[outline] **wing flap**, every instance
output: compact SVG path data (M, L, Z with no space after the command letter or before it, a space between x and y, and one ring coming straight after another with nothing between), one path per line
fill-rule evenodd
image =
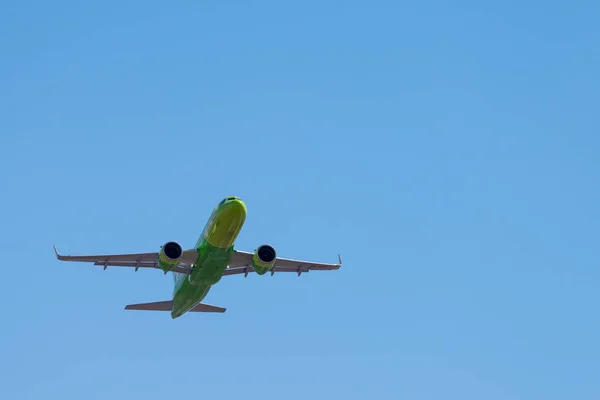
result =
M314 270L338 270L341 266L341 258L339 258L339 264L321 263L283 258L277 257L274 267L270 271L272 276L276 272L294 272L299 275ZM235 250L231 258L228 269L225 271L224 275L247 274L254 271L252 267L252 261L253 253Z
M147 263L125 262L95 262L94 265L99 266L103 266L106 270L106 267L130 267L141 268L151 268L160 269L157 263ZM175 272L180 273L187 275L191 274L192 269L187 267L179 266L171 268L171 272Z
M255 272L252 266L243 266L245 267L229 268L224 272L224 276L230 275L243 274L247 274L253 272ZM298 268L294 268L278 267L277 266L271 269L271 273L278 272L285 272L306 273L310 272L310 268L302 267Z
M157 262L159 254L158 252L150 253L113 254L102 255L80 256L60 255L55 246L54 249L57 259L62 261L81 262L91 262L95 265L100 265L105 267L112 266L128 267L143 268L158 268ZM192 266L198 257L198 250L191 249L184 251L178 266L172 271L189 274Z
M156 261L158 258L158 252L150 253L117 254L113 255L97 255L79 256L61 255L55 250L57 258L62 261L88 262L103 261L112 261L125 262L129 261L136 262L136 261L143 262Z

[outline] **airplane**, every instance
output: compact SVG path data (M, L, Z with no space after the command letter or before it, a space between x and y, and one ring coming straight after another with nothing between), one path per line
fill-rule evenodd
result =
M55 256L61 261L92 262L97 266L103 266L105 271L108 266L131 267L137 272L139 268L153 268L162 270L165 275L170 271L173 275L173 300L126 305L125 310L170 311L173 320L188 312L203 312L224 313L227 308L201 303L212 287L220 281L223 276L242 274L247 277L249 272L255 272L261 276L270 271L271 277L276 272L296 272L298 276L312 270L338 270L343 262L338 254L338 264L318 263L277 257L275 248L267 244L260 245L254 252L247 252L234 249L234 244L246 219L247 209L245 204L239 197L231 196L225 198L215 207L193 249L183 250L181 245L173 240L160 247L159 252L148 253L81 256L60 255L54 246Z

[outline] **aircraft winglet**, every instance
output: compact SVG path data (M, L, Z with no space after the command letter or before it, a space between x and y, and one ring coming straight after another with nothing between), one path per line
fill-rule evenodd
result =
M342 264L342 260L340 254L338 254L338 259L340 267Z
M56 247L56 246L53 245L54 251L57 259L58 259L63 261L68 259L69 257L70 256L66 256L59 254L59 253Z

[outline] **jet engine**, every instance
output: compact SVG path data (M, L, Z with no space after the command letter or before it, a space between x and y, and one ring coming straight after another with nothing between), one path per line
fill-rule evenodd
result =
M276 251L272 246L268 245L260 245L255 251L253 255L252 262L252 266L256 273L260 275L263 275L271 269L275 263L276 259Z
M168 242L163 246L161 248L158 258L158 265L165 273L168 272L177 265L182 257L183 253L182 247L176 242Z

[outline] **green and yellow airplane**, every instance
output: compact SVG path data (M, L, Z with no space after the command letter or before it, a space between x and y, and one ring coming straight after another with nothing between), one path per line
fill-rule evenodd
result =
M172 319L177 318L187 312L211 312L224 313L226 308L201 303L211 288L225 275L243 274L247 277L248 273L253 271L260 275L278 272L296 272L298 276L311 270L338 270L343 262L338 254L338 264L319 263L288 259L277 257L275 249L271 246L266 244L260 246L252 253L234 249L234 243L246 219L247 207L239 197L226 197L215 207L194 249L185 250L175 241L168 242L161 247L159 252L131 254L84 256L63 256L54 248L57 259L64 261L89 262L105 267L114 266L140 268L153 268L172 273L174 282L173 299L168 301L127 305L125 309L136 310L170 311Z

